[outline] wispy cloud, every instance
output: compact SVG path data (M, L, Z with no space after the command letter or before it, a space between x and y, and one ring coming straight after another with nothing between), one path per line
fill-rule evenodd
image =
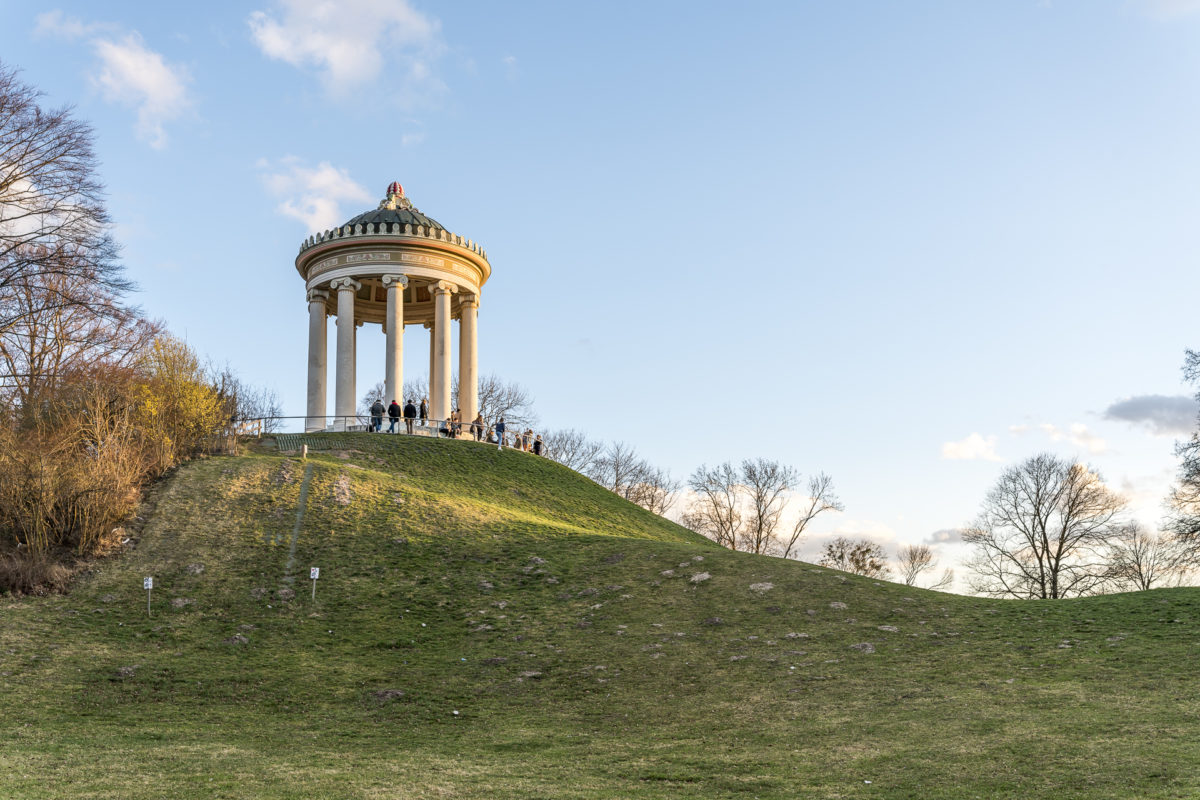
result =
M322 162L313 167L306 164L299 158L288 156L273 164L266 160L260 160L258 165L268 192L280 200L277 211L302 222L310 232L322 231L344 222L348 214L343 212L342 205L346 203L367 204L373 199L370 192L361 184L353 180L345 169L335 167L328 162Z
M942 457L951 460L975 460L1002 461L995 451L997 436L984 437L977 433L972 433L960 441L945 442L942 446Z
M1171 19L1200 14L1200 0L1137 0L1142 9L1152 16L1161 19Z
M343 0L335 4L324 0L277 0L274 10L253 12L247 20L253 39L264 55L302 69L316 71L329 92L358 87L388 70L387 84L398 90L400 99L411 106L419 96L438 92L445 88L433 73L433 63L444 49L440 35L440 21L415 10L407 0Z
M56 9L37 16L34 36L41 36L51 35L70 40L76 40L99 33L112 33L120 29L115 24L100 22L85 22L80 18L66 15L63 11Z
M1186 396L1143 395L1128 398L1112 404L1103 413L1105 419L1125 422L1142 425L1156 436L1186 435L1195 429L1200 411L1200 404L1193 398Z
M121 34L119 26L103 22L86 22L56 10L39 15L34 35L51 35L74 41L84 39L89 42L98 60L97 68L89 74L89 80L106 100L135 110L137 118L135 129L138 138L147 142L155 149L166 148L168 141L165 125L189 112L194 105L187 88L190 78L183 66L170 64L162 54L149 48L136 30Z
M1064 429L1049 423L1045 423L1038 425L1014 425L1009 428L1010 433L1017 435L1038 431L1044 433L1051 442L1068 442L1074 445L1085 449L1092 454L1102 454L1109 451L1106 441L1088 430L1086 425L1079 423L1074 423Z

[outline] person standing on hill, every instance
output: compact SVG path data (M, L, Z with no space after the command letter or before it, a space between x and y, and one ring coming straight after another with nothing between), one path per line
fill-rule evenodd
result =
M420 402L419 413L419 417L421 426L425 427L428 417L428 399L423 397Z
M417 408L409 398L404 406L403 413L407 434L412 435L414 420L417 416Z
M470 431L472 436L475 441L482 441L483 439L485 425L481 411L472 423L471 422Z
M533 443L533 452L535 455L540 456L543 454L543 449L544 445L541 435L537 435Z
M499 422L495 425L494 429L497 436L498 450L502 450L505 442L505 422L502 417Z
M395 427L403 412L401 407L396 400L392 400L388 407L387 412L389 419L389 429L388 433L395 433Z
M378 397L370 409L370 419L369 432L380 432L382 425L382 418L386 410L385 406L382 403L381 398Z

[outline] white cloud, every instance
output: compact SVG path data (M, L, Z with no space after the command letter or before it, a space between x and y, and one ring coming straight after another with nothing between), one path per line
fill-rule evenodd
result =
M101 62L101 70L91 79L108 100L137 109L137 121L136 130L139 138L146 140L156 149L165 148L167 141L164 123L178 118L192 106L185 86L188 76L182 67L168 65L161 54L146 48L139 33L133 32L118 41L103 38L95 39L93 46Z
M256 165L261 169L271 170L262 175L267 190L282 201L276 208L281 214L300 220L310 232L323 231L341 223L350 215L342 211L342 203L369 204L373 197L368 190L350 177L346 170L335 167L326 161L314 167L307 166L300 159L288 156L273 167L270 162L260 159Z
M409 100L414 93L444 88L433 74L431 63L443 49L440 37L440 22L415 10L407 0L344 0L334 3L323 0L278 0L275 11L254 11L247 20L254 40L264 55L302 69L317 70L329 91L354 87L378 77L387 65L390 70L384 85L398 90Z
M1090 454L1101 454L1108 451L1108 446L1104 439L1089 432L1086 426L1080 423L1072 423L1066 431L1048 423L1037 426L1054 442L1066 441L1076 446L1085 448Z
M942 447L942 458L956 460L974 460L1003 461L995 452L997 437L993 436L984 437L977 433L973 433L964 439L956 442L945 442Z
M100 22L85 22L79 18L66 16L58 9L38 16L34 35L53 35L72 40L87 38L100 63L89 75L90 82L108 101L136 109L137 121L135 128L138 138L148 142L154 149L163 149L168 142L164 124L180 117L192 108L193 104L186 87L189 77L184 67L168 63L161 53L149 49L137 30L121 35L117 25Z

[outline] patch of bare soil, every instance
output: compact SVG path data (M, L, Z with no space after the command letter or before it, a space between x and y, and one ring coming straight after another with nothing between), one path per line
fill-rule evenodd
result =
M343 472L338 478L333 487L333 494L335 502L343 506L347 506L351 503L352 497L349 476Z

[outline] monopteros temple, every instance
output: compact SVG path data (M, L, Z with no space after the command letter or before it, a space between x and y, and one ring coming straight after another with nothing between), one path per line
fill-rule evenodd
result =
M380 324L386 336L385 363L386 402L402 399L404 330L406 325L421 325L430 332L430 415L440 421L450 417L451 383L452 320L459 320L458 402L463 421L474 420L478 410L477 321L481 289L492 272L484 250L475 242L450 232L435 220L419 212L405 196L401 185L393 181L378 209L362 213L340 226L304 240L294 264L306 283L310 319L306 431L344 427L356 412L356 329L365 323ZM332 421L326 413L327 349L326 319L336 316L335 406Z

